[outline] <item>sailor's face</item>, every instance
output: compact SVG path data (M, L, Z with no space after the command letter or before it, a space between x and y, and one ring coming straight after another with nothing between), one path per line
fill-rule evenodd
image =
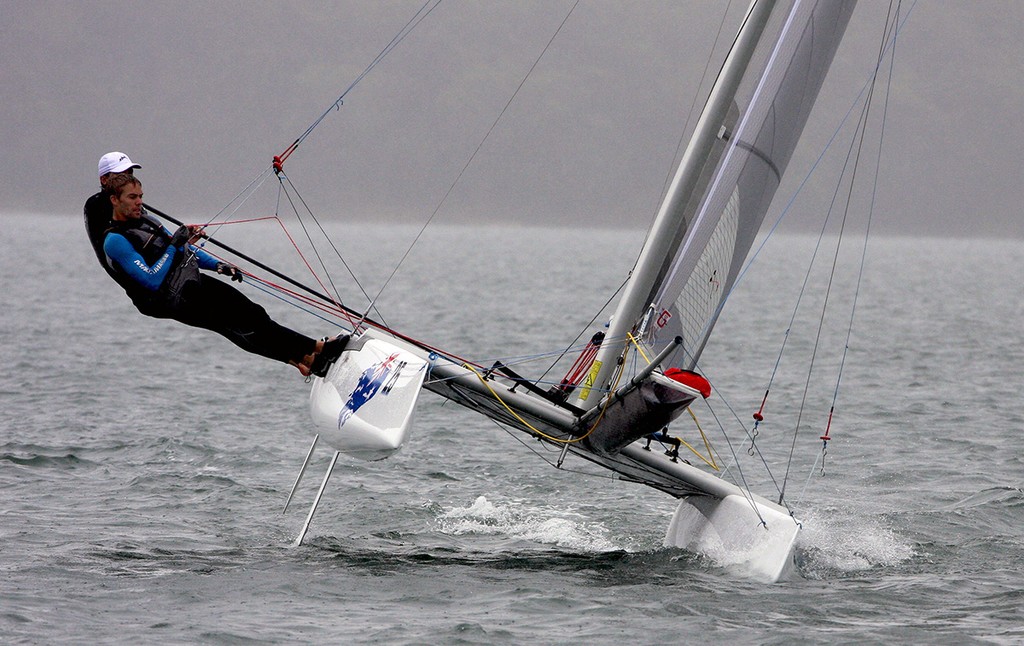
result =
M134 184L128 184L123 189L119 196L111 196L115 219L126 219L137 218L141 216L141 210L143 202L143 192L141 186Z

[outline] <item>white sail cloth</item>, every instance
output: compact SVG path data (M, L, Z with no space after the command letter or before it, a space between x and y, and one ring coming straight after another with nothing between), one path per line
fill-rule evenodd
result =
M685 223L685 236L663 268L663 280L656 286L644 331L646 340L659 351L677 334L683 336L685 358L674 363L693 369L720 311L740 271L787 166L854 7L856 0L796 0L788 12L776 10L735 96L736 111L719 135L726 145L691 220Z

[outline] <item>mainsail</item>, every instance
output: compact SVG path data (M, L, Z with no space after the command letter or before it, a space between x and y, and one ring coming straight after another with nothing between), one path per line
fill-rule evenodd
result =
M659 249L660 255L642 253L631 285L611 323L608 342L598 357L600 368L593 381L598 388L607 388L629 333L640 336L658 353L677 336L682 336L682 355L669 359L677 365L693 369L747 255L794 150L855 5L855 0L800 0L753 3L743 30L726 62L691 143L665 199L646 246Z

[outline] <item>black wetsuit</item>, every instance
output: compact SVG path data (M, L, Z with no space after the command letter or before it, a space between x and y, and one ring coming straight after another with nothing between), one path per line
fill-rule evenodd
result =
M217 332L244 350L278 361L302 363L304 356L315 352L317 341L274 322L264 309L227 283L198 272L199 268L210 270L216 268L217 260L203 251L187 245L176 247L170 244L172 235L150 215L128 222L111 222L109 214L105 216L94 198L103 197L102 193L89 199L85 206L86 225L92 245L97 249L95 233L101 220L107 220L96 255L103 254L102 263L112 278L122 286L142 314L158 318L170 318L189 325ZM185 269L186 260L193 266Z
M111 277L115 277L113 272L107 264L106 258L103 248L103 244L106 232L110 228L113 213L113 209L108 193L101 191L88 198L84 206L83 213L88 237L96 255L97 259Z

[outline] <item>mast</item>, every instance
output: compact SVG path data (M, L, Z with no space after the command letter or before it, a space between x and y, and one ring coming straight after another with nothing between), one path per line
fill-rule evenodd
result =
M612 318L609 331L594 363L593 377L588 379L577 401L578 407L589 408L598 405L600 397L589 398L591 387L606 392L618 366L618 362L628 343L627 337L646 310L666 258L673 254L687 226L683 211L697 187L699 178L712 149L750 60L776 4L776 0L753 0L733 46L712 89L707 102L646 240L637 263Z

